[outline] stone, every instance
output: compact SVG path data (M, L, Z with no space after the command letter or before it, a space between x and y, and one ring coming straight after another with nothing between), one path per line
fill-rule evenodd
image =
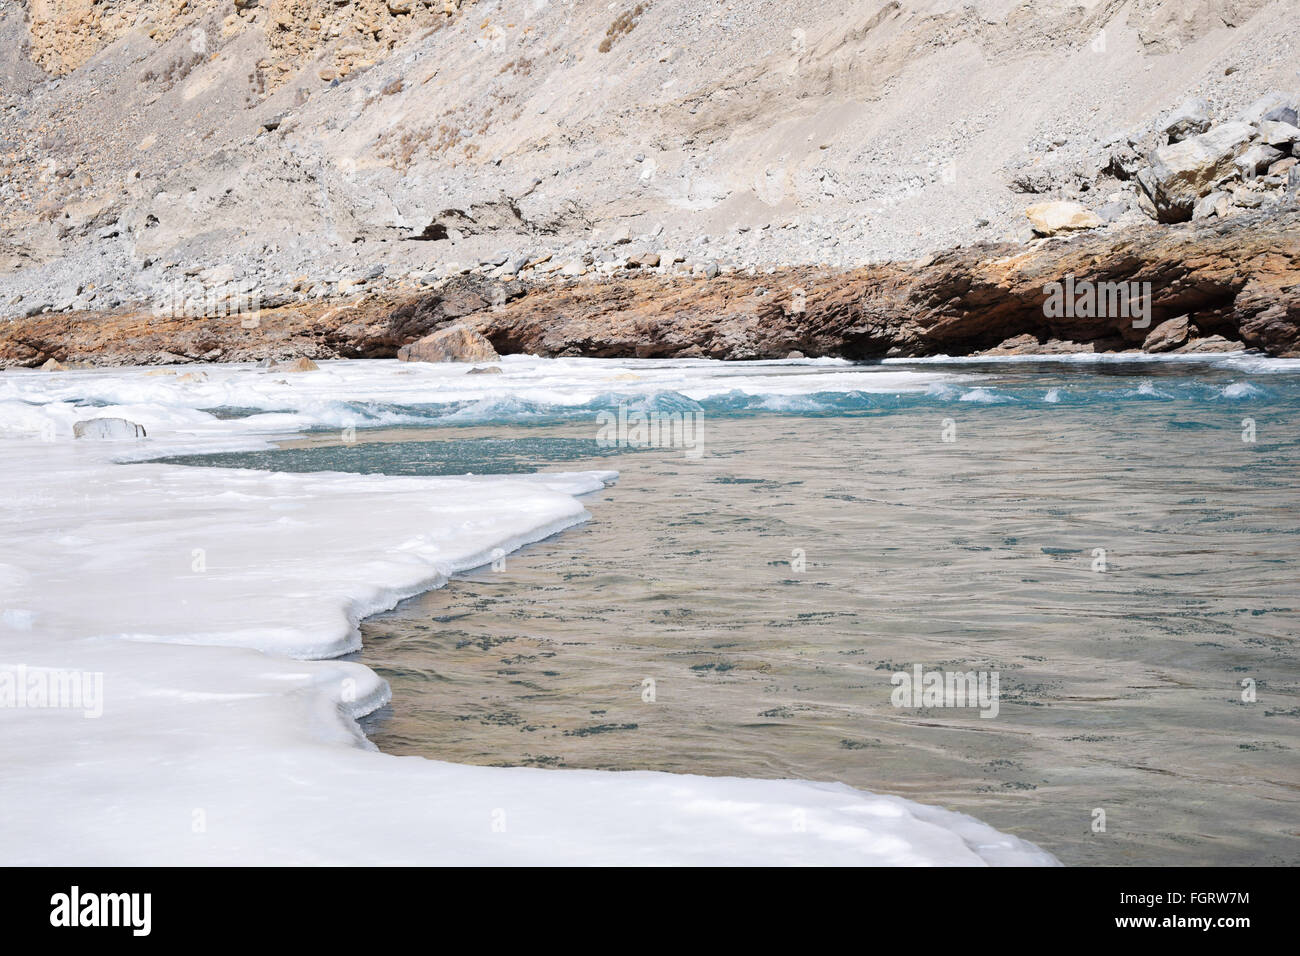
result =
M1031 205L1024 211L1035 233L1042 236L1052 236L1062 232L1093 228L1102 225L1102 219L1098 216L1078 203L1070 201L1055 201Z
M1152 329L1143 342L1142 349L1147 352L1163 352L1170 351L1184 344L1192 334L1192 330L1189 325L1188 318L1186 315L1164 321Z
M1283 105L1275 107L1267 112L1262 116L1261 123L1270 121L1274 122L1278 122L1295 126L1300 125L1300 116L1295 108Z
M51 371L62 371L67 369L67 366L51 356L41 367L42 370Z
M468 370L467 374L503 374L503 370L498 366L480 366L478 367L474 367Z
M1284 110L1292 108L1292 98L1286 94L1279 91L1270 91L1252 102L1239 116L1242 121L1252 124L1257 124L1261 122L1271 113L1276 110Z
M633 255L628 258L628 266L634 268L653 268L660 265L661 259L660 254L647 252Z
M1300 165L1292 167L1289 173L1286 188L1289 193L1293 196L1300 194Z
M717 262L710 262L704 269L703 273L706 279L712 279L717 277L720 273L720 269Z
M1119 219L1127 212L1129 207L1128 203L1116 201L1118 202L1109 202L1099 207L1096 211L1097 215L1105 222L1113 222ZM987 220L981 221L987 226Z
M1176 351L1184 353L1234 352L1243 350L1247 347L1243 342L1236 340L1230 340L1218 335L1212 335L1207 337L1194 339L1189 341Z
M147 437L145 427L121 418L98 418L90 420L76 422L73 427L74 437L79 439L104 440L134 440Z
M1300 164L1300 160L1295 157L1286 157L1274 163L1268 168L1268 177L1280 177L1284 178L1288 176L1291 169Z
M305 372L319 370L319 366L311 359L305 357L301 357L297 359L289 362L277 363L272 367L277 371L286 372Z
M785 355L787 360L803 359L806 357L803 352L796 350L792 350Z
M1260 124L1259 131L1259 138L1262 143L1276 147L1288 147L1300 139L1300 129L1294 124L1276 121L1265 121Z
M1256 144L1251 146L1237 157L1234 163L1243 180L1248 181L1254 179L1261 172L1283 157L1284 153L1274 147L1261 144Z
M1226 203L1230 201L1229 193L1221 191L1216 191L1198 199L1194 207L1192 219L1197 221L1217 214L1221 203Z
M1138 174L1137 180L1151 200L1160 222L1182 222L1191 218L1195 200L1211 190L1214 185L1234 172L1234 161L1255 135L1254 127L1245 122L1230 122L1214 127L1209 131L1152 151L1149 157L1151 165Z
M478 332L464 325L454 325L424 337L399 349L397 357L402 361L441 362L490 362L499 360L499 355L489 341Z
M1212 121L1209 104L1205 99L1193 98L1186 101L1171 113L1165 122L1163 132L1168 138L1168 143L1176 143L1205 132L1210 128Z

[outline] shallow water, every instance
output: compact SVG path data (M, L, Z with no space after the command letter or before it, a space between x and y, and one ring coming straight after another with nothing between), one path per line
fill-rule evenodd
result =
M705 452L696 459L670 448L610 454L593 446L589 409L582 421L375 432L346 447L327 435L275 452L211 463L405 472L619 468L619 482L588 499L592 521L365 622L363 660L392 682L394 703L365 724L380 749L466 763L624 769L834 780L961 810L1046 847L1069 864L1293 864L1300 861L1300 667L1295 652L1300 535L1294 487L1300 463L1293 378L1167 368L999 370L954 392L833 406L799 417L766 414L752 403L706 406ZM919 664L928 669L997 672L1001 684L998 715L986 720L975 709L894 707L890 676ZM1256 422L1256 442L1242 441L1244 417ZM1243 702L1242 680L1254 680L1258 700Z

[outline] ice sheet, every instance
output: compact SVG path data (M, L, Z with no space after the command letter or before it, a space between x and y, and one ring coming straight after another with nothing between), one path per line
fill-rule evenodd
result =
M501 375L465 378L465 368L357 362L298 375L209 366L200 382L135 370L4 374L0 396L0 674L39 682L63 674L63 707L51 707L31 688L1 705L0 861L7 864L510 863L668 863L1051 864L1049 854L965 816L839 785L638 773L469 767L377 753L354 721L387 701L388 686L365 666L329 658L356 647L359 619L493 556L585 520L579 496L615 478L612 471L518 477L430 478L260 472L117 463L148 452L240 447L329 420L341 401L437 401L502 391ZM505 363L520 392L580 401L608 390L612 379L693 394L749 388L784 397L815 387L785 369L717 367L715 363L604 363L518 359ZM135 443L73 440L73 420L116 415L147 426L150 438ZM940 376L845 369L820 369L815 389L864 387L863 377L889 375L889 389L924 388ZM223 420L200 410L220 404L286 412ZM100 685L97 702L70 692Z

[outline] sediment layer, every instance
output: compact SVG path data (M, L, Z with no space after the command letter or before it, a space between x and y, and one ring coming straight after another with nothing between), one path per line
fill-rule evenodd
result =
M850 358L1088 351L1205 351L1248 347L1275 356L1300 356L1300 213L1288 210L1171 226L1152 225L1025 244L984 244L958 248L923 259L841 271L807 268L695 278L626 276L597 280L501 281L473 275L454 277L427 291L389 289L341 300L305 303L222 317L158 315L146 305L103 313L72 312L16 318L0 326L0 367L35 367L50 360L93 365L159 364L291 358L384 358L429 333L460 322L483 334L501 354L526 353L546 356L782 358L792 353ZM1149 298L1149 323L1102 309L1103 315L1048 309L1049 285L1071 275L1076 287L1115 282Z

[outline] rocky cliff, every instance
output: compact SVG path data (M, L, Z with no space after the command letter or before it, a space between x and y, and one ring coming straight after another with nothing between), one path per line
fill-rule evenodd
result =
M190 318L146 312L43 314L0 326L0 365L172 363L271 359L394 357L401 347L439 330L462 325L482 335L501 354L663 357L782 358L792 353L860 359L937 354L1059 354L1082 351L1220 351L1248 347L1279 356L1300 356L1300 211L1284 214L1251 213L1228 221L1137 227L1119 234L1096 234L1017 245L981 245L950 251L921 260L843 271L802 268L755 276L737 274L704 279L657 277L534 283L462 275L420 294L364 294L338 302L289 305L244 315ZM1051 309L1052 285L1068 280L1080 306L1083 291L1112 284L1149 299L1149 309L1099 315L1096 308Z

